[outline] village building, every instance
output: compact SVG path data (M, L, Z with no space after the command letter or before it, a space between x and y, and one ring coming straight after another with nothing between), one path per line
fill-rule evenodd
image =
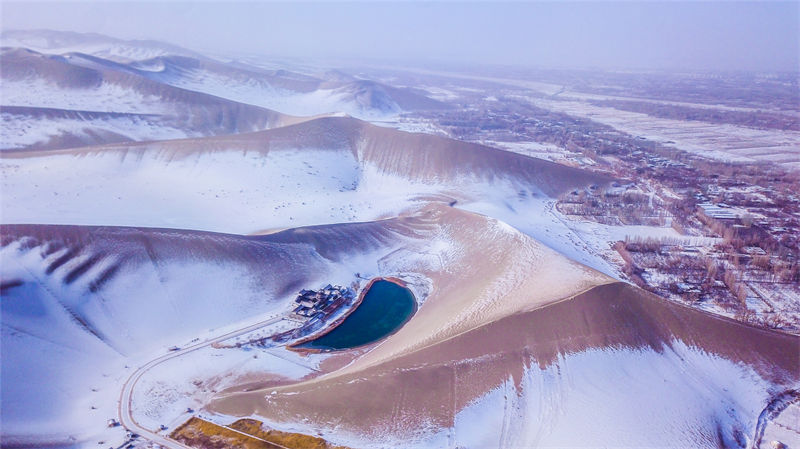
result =
M342 306L351 302L355 297L355 292L352 288L328 284L322 289L318 291L304 289L300 291L295 300L296 306L293 310L293 314L298 317L307 318L316 318L323 320L334 313Z

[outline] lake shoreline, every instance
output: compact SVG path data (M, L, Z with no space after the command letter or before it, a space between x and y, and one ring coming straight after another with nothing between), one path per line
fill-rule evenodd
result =
M287 349L301 354L312 354L332 352L338 352L347 350L361 348L377 343L394 334L408 322L416 313L418 309L418 305L417 298L407 286L407 282L399 278L390 276L384 277L376 277L371 279L360 293L356 301L348 311L325 328L322 332L305 337L294 342L286 346ZM336 349L326 349L303 347L298 346L319 339L338 328L349 316L357 310L374 284L380 281L386 281L397 285L407 290L412 298L412 311L393 331L375 341L348 348Z

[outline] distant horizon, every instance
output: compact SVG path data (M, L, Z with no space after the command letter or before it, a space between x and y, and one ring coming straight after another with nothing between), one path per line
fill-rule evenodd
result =
M262 57L277 64L282 60L291 60L301 64L320 65L333 69L350 65L398 70L403 65L413 64L409 69L414 71L423 70L435 71L439 70L468 73L476 71L468 69L480 68L477 72L506 69L551 72L599 72L612 74L675 75L704 75L747 74L753 75L764 74L793 74L800 73L800 66L793 69L777 70L731 69L693 69L671 68L661 69L647 68L579 67L566 67L530 65L515 65L511 63L486 63L476 64L463 61L432 61L423 59L409 60L401 60L376 57L364 57L348 56L336 58L323 56L315 57L304 57L293 55L269 54L250 52L223 52L199 48L193 48L163 39L145 38L124 38L108 33L101 33L93 31L79 31L44 28L14 28L0 30L0 34L7 32L40 32L71 33L87 36L95 36L132 43L141 42L148 42L176 47L210 58L227 56L234 58L255 58ZM5 46L1 41L0 46ZM331 62L329 66L324 65Z
M422 3L410 2L348 3L326 2L322 3L112 2L2 2L2 31L41 30L94 33L125 40L151 40L177 45L200 53L259 56L314 61L415 63L434 67L468 65L555 70L600 70L610 72L796 72L800 70L800 4L794 2L644 3L640 2L520 3Z

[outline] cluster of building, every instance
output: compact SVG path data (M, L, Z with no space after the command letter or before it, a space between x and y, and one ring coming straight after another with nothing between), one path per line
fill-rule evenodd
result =
M357 294L352 288L328 284L324 288L317 291L304 289L300 291L295 301L298 305L292 310L296 316L304 318L322 319L333 314L337 310L345 304L350 304Z
M300 323L300 327L277 334L270 337L273 341L284 342L302 337L309 334L322 327L325 322L344 306L350 306L356 297L356 292L354 288L328 284L323 288L317 291L313 290L301 290L295 300L296 306L287 317L290 320Z
M728 220L736 220L746 213L723 203L716 204L709 202L705 202L703 203L699 203L698 206L706 216L717 219Z

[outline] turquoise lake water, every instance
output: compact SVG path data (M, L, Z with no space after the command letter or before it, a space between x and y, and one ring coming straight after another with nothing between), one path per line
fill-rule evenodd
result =
M341 350L365 345L376 341L394 332L406 322L415 311L416 302L410 290L395 283L383 280L378 280L372 284L359 306L338 326L330 332L314 340L298 345L301 348L310 348L324 350Z

